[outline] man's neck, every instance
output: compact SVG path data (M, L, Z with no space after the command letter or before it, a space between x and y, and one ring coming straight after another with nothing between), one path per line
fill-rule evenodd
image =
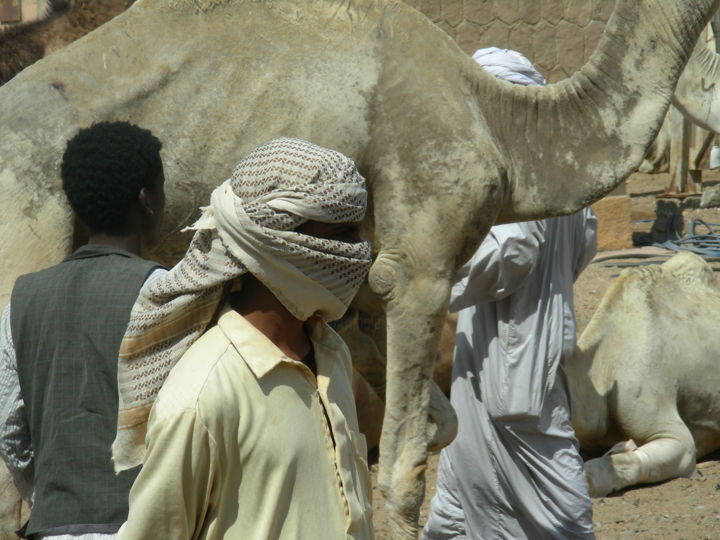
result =
M95 244L109 246L119 248L134 254L140 256L141 252L141 240L139 236L133 234L127 235L110 235L102 233L96 233L89 235L87 243L90 244Z
M304 329L304 322L294 317L266 286L247 273L242 278L242 290L231 295L231 303L232 307L270 340L286 355L293 360L301 361L311 352L311 343Z

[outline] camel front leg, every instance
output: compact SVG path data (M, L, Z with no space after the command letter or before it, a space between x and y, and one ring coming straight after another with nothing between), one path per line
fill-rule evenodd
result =
M386 361L374 340L359 328L359 314L355 312L338 323L333 323L334 328L346 343L351 353L353 364L353 387L360 428L366 437L369 450L378 447L385 407ZM429 451L438 451L449 444L455 436L457 429L457 419L453 408L437 382L431 381L430 388L429 419ZM385 322L384 313L381 320Z
M637 449L612 454L588 461L585 465L585 475L590 495L594 497L601 497L633 485L659 482L680 477L690 477L695 469L695 447L693 438L685 423L678 417L676 421L662 433L657 434Z
M407 280L395 261L381 254L370 273L370 284L375 292L387 298L387 350L388 356L386 398L386 405L380 449L379 485L387 504L393 539L416 539L418 532L419 509L422 503L425 489L424 474L426 466L428 444L433 436L428 427L428 421L433 363L447 306L450 286L449 279L439 279L424 275ZM454 438L455 428L450 427L451 433L448 439Z

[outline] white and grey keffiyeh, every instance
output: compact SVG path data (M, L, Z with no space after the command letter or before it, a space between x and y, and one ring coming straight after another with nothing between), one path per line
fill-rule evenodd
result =
M132 310L129 324L120 347L118 371L119 399L118 432L112 449L116 472L143 463L146 426L150 409L169 372L186 350L206 329L217 309L226 283L248 271L264 284L297 319L305 320L314 315L330 322L341 317L364 279L372 261L368 242L351 243L314 237L294 232L296 227L309 220L331 223L361 222L366 208L367 194L364 181L351 159L337 152L298 139L280 138L260 146L239 162L230 178L213 191L210 205L191 229L197 230L184 258L165 275L143 289Z
M492 47L476 50L472 58L487 71L495 77L512 83L527 86L539 85L543 86L546 85L546 80L534 67L532 63L523 55L517 51Z

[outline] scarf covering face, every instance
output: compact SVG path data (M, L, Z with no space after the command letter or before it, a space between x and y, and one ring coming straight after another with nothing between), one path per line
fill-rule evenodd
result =
M477 50L473 55L473 59L494 77L516 84L527 86L537 85L546 86L546 81L542 75L536 70L531 62L523 55L517 51L506 49L502 49L495 47L491 47Z
M353 243L313 237L292 230L310 220L328 223L349 223L361 221L365 213L367 197L364 180L352 160L339 153L298 139L280 138L255 149L237 165L231 177L213 191L210 206L203 209L203 215L191 228L196 232L183 259L165 275L144 287L132 310L129 323L120 347L118 371L119 397L118 431L112 450L116 472L142 464L145 452L144 443L148 414L159 391L170 371L190 345L205 331L218 308L225 286L230 280L249 272L267 287L295 318L304 321L314 315L330 322L341 317L363 281L371 264L371 251L368 242Z

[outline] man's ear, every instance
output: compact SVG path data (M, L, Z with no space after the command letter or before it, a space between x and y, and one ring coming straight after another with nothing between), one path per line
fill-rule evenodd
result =
M151 202L151 197L146 188L142 187L138 195L138 201L143 211L146 215L152 216L156 213Z

